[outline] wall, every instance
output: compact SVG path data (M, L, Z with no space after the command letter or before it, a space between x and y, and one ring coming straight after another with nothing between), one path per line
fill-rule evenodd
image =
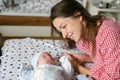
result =
M103 4L99 2L102 2L102 0L99 0L99 1L98 0L89 0L89 6L88 6L88 10L91 13L91 15L103 14L102 15L105 15L106 17L109 17L112 18L113 20L118 21L120 22L120 9L119 9L120 8L120 5L119 6L115 4L115 0L103 0L104 1ZM107 1L114 1L114 2L112 2L109 4L108 8L106 8L106 6L107 4L105 2L107 2ZM116 1L117 1L117 0ZM102 5L102 6L101 6Z
M25 36L29 36L27 37L32 36L50 36L50 32L51 34L50 30L51 30L50 26L46 26L40 27L36 26L38 27L32 26L34 27L30 26L31 27L25 26L0 26L0 32L1 32L3 36L22 36L20 35Z

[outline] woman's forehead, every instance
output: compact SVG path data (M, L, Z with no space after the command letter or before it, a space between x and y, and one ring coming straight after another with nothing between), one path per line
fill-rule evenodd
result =
M56 17L53 21L54 26L59 25L62 23L63 23L64 19L65 18L63 18L58 17L57 19Z
M65 18L61 17L58 17L53 20L53 25L57 28L58 28L64 23L70 20L70 17Z

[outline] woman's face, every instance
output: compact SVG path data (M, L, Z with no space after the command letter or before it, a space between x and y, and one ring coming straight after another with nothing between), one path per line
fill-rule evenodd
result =
M63 38L68 38L75 41L76 42L78 42L81 37L81 32L83 24L82 26L81 21L82 21L81 17L77 18L72 18L70 17L66 18L58 17L53 20L53 24L58 31L62 33Z

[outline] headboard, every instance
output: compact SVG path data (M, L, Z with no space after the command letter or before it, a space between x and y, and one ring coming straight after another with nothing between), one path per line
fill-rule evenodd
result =
M43 16L19 16L15 15L17 16L13 15L0 15L0 25L7 25L12 26L10 25L23 26L50 26L50 21L49 17L45 16L47 17Z

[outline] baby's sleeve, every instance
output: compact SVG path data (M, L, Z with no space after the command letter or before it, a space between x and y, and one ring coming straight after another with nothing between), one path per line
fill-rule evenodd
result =
M74 71L74 70L70 62L69 61L67 56L62 56L60 59L61 65L63 69L64 73L65 71L65 76L67 80L70 80L72 78Z

